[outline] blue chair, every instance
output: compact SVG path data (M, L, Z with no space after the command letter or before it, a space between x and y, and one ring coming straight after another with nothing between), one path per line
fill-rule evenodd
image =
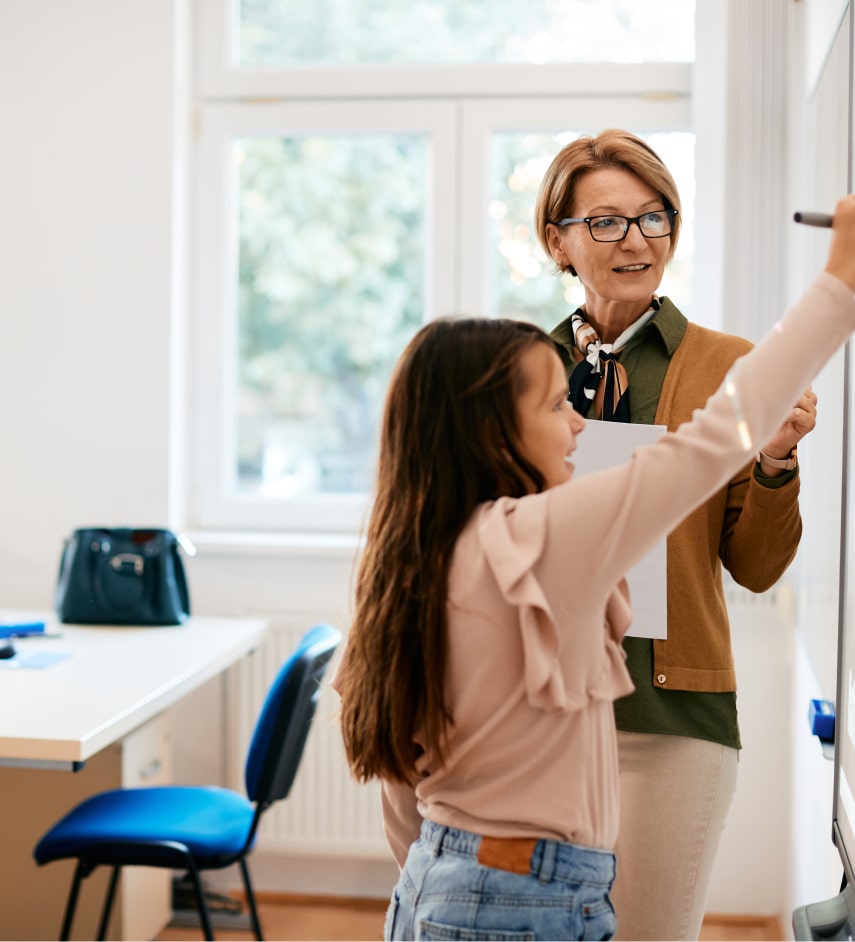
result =
M67 902L60 939L69 939L81 882L102 864L113 868L101 917L97 939L104 940L122 866L146 866L187 870L194 886L201 924L206 939L215 939L199 873L239 863L256 939L263 938L246 858L253 847L262 814L275 802L287 797L295 777L318 701L323 676L342 635L329 625L319 624L309 630L281 669L270 688L255 727L245 766L246 796L217 786L159 786L110 790L90 797L74 808L43 836L33 852L39 866L58 859L78 860Z

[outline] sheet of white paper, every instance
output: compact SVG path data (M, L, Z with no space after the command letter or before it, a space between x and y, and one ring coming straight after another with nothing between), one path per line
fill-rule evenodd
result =
M587 420L585 429L579 437L573 457L575 477L626 462L637 447L655 442L666 430L666 426ZM627 575L633 613L633 621L627 636L665 639L667 630L666 557L666 542L663 538Z

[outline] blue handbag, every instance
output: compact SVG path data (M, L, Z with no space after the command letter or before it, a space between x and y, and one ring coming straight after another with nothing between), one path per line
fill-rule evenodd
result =
M61 557L55 599L56 614L62 623L141 625L171 625L183 623L190 615L189 593L181 550L191 556L196 552L189 541L167 529L153 528L78 528L65 542Z

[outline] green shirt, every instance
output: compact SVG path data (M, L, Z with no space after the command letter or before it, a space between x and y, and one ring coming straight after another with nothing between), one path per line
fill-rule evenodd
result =
M653 685L653 643L649 638L624 638L628 669L636 688L636 692L614 703L617 729L634 732L678 735L713 741L736 748L741 748L738 725L735 692L712 693L662 689ZM627 344L619 357L628 374L631 416L633 422L653 424L665 376L672 354L683 338L687 327L687 318L666 298L662 298L660 310Z
M735 748L741 748L738 724L735 692L714 693L664 689L653 685L653 643L650 638L624 638L628 668L636 689L634 693L615 702L614 709L617 727L625 731L686 736L716 742ZM653 425L666 373L673 354L685 335L688 321L667 298L660 298L660 308L643 328L629 340L620 353L620 360L627 371L632 422ZM572 343L568 318L552 332L552 337L565 347L565 366L570 362L566 350ZM758 475L760 482L769 486L779 486L792 478L795 471L775 478Z

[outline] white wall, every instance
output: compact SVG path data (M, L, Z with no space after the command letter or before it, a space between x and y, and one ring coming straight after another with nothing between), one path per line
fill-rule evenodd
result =
M717 913L782 914L789 876L786 828L790 806L789 770L791 746L786 723L789 712L793 657L793 631L771 603L772 595L756 596L735 587L730 590L729 605L739 692L737 702L742 742L735 795L721 843L708 898L707 911Z
M174 0L74 0L8 0L0 5L0 402L0 581L3 606L44 606L50 604L62 539L74 526L105 523L163 524L169 519L170 367L173 304L172 233L174 66Z
M183 389L171 387L172 363L183 363L184 286L186 278L180 221L183 201L180 155L191 123L187 100L186 0L2 0L0 11L0 425L2 436L0 467L0 607L50 607L62 538L75 526L88 524L180 525L180 501L169 475L171 457L182 440L179 403ZM788 721L794 677L792 635L782 634L766 600L762 616L756 608L734 618L745 749L733 818L716 869L711 906L719 912L786 911L791 831ZM196 611L239 613L257 611L343 623L347 617L353 546L270 546L249 551L220 542L205 545L189 570ZM181 710L176 727L178 778L219 771L215 751L200 753L194 731L199 715L210 717L219 692L208 687Z

